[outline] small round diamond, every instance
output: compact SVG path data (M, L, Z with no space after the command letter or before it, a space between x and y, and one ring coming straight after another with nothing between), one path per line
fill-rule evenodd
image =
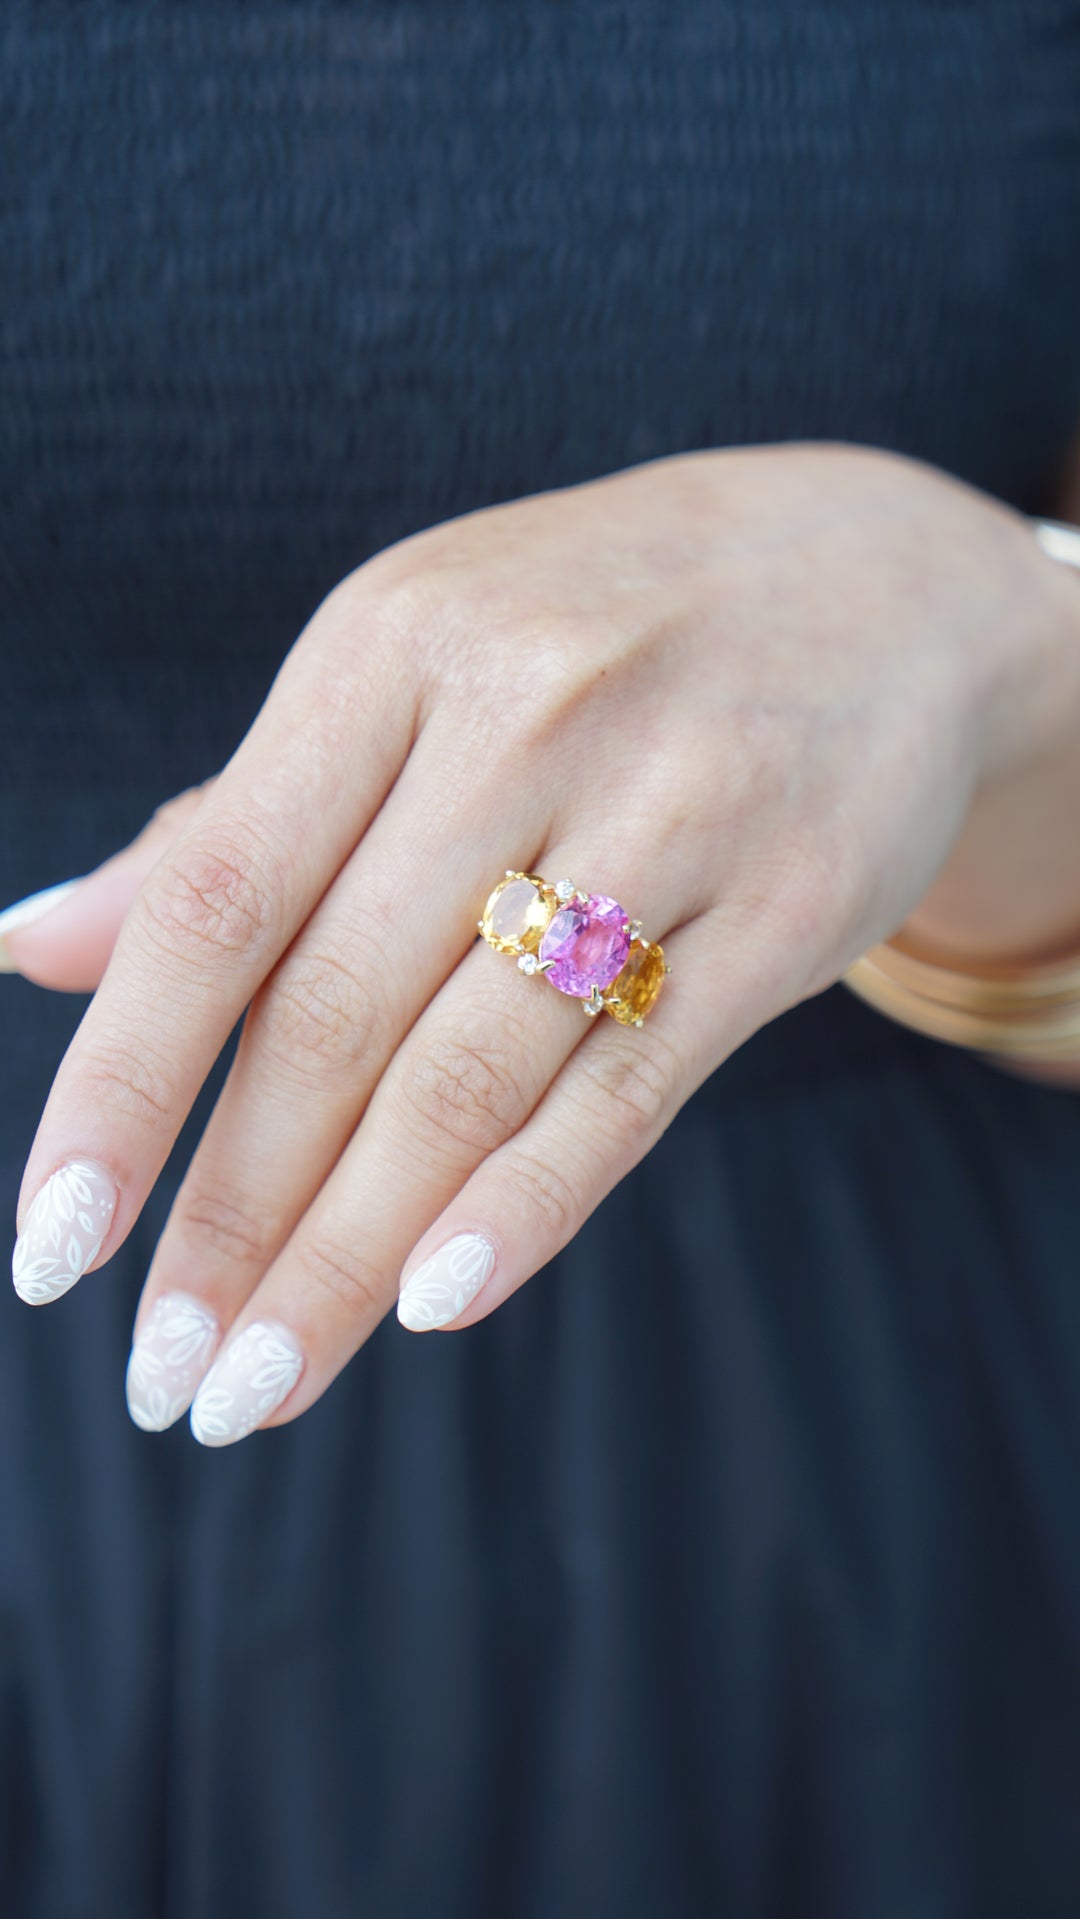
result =
M523 973L530 974L534 973L538 970L540 963L538 956L534 953L526 952L518 958L518 966Z
M557 898L561 903L567 903L575 897L577 890L573 881L567 879L563 879L555 883L554 891Z

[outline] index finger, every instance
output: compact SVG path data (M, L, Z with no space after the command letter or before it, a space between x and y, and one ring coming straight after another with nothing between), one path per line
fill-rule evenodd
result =
M293 938L373 818L409 751L419 710L418 680L389 611L357 592L338 589L325 601L285 660L252 726L188 826L153 868L124 919L109 964L56 1073L26 1165L20 1189L13 1279L20 1296L34 1305L54 1300L120 1246L144 1204L200 1088L248 1001Z

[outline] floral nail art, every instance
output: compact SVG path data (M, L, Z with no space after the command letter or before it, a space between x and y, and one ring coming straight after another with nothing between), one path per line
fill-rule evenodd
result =
M133 1344L126 1375L126 1397L131 1419L145 1431L161 1431L169 1427L187 1410L219 1344L222 1330L214 1314L197 1298L175 1290L161 1295L154 1303Z
M276 1322L254 1321L226 1346L195 1395L190 1421L193 1434L205 1446L227 1445L250 1434L284 1401L303 1371L304 1355L290 1331Z
M118 1196L116 1182L106 1169L90 1161L72 1160L55 1171L36 1196L14 1250L12 1270L14 1287L22 1300L37 1306L58 1299L79 1280L96 1258L115 1212Z
M476 1295L491 1273L495 1259L495 1248L482 1234L459 1234L436 1251L411 1275L402 1288L397 1309L399 1321L411 1331L424 1331L440 1327L456 1319Z

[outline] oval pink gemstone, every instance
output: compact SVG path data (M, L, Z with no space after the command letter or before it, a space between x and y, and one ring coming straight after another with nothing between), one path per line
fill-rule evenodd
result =
M601 989L610 984L621 970L629 953L630 935L626 912L615 900L606 896L589 895L585 905L575 901L556 912L544 932L539 949L539 960L555 962L544 977L566 995L588 998L594 985Z

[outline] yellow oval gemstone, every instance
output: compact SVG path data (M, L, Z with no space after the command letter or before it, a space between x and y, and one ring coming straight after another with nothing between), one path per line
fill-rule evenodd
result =
M533 875L514 873L501 880L489 897L483 912L481 929L485 938L496 950L504 952L535 951L552 915L555 903L542 891L543 883Z
M633 1024L642 1019L655 1002L665 978L665 963L662 949L658 943L647 944L635 938L632 943L627 960L605 995L606 1007L620 1023Z

